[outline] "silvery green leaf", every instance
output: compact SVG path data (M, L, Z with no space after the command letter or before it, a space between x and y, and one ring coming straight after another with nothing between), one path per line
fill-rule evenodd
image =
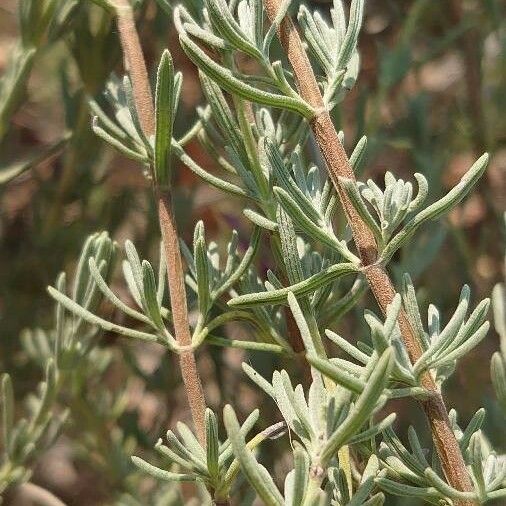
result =
M287 72L279 59L271 64L272 71L274 72L276 84L279 89L288 96L292 97L295 99L301 98L298 94L292 87L288 81L286 77Z
M484 322L483 325L462 344L457 348L450 352L441 356L442 357L433 361L433 366L437 368L448 363L450 363L467 354L483 340L486 336L489 330L490 326L489 322Z
M429 467L429 464L426 458L426 453L422 447L416 431L412 425L408 429L408 438L411 449L414 457L418 460L421 465L425 467Z
M369 496L374 486L374 480L379 471L379 461L376 455L373 454L369 459L362 475L361 481L359 486L353 495L347 506L362 506Z
M417 196L413 199L409 205L408 210L410 212L417 211L420 207L425 201L427 197L428 193L428 183L426 178L422 174L418 173L414 173L413 176L417 180L418 186L418 191Z
M306 350L308 353L316 355L317 351L313 337L309 328L307 322L295 296L292 292L288 292L287 297L287 301L293 316L298 328Z
M256 371L248 364L245 362L243 362L242 365L243 370L250 379L261 389L266 393L275 401L275 393L273 388L271 384L266 380Z
M207 475L208 470L205 459L206 457L201 448L196 451L191 447L187 447L186 442L182 443L170 429L166 435L169 448L179 456L179 458L188 462L187 467L191 468L197 473L204 476Z
M141 299L141 295L137 286L130 263L126 259L122 263L122 269L124 278L131 296L139 308L143 308L143 303Z
M170 151L172 138L175 106L174 85L174 69L171 56L169 51L165 50L162 55L158 68L157 75L155 99L155 131L154 154L154 171L157 182L161 187L167 186L170 179Z
M340 385L356 394L361 394L365 387L365 382L358 377L351 374L342 368L335 365L327 359L324 359L314 355L308 355L307 358L310 364L323 374L339 385Z
M367 147L367 138L364 134L360 139L356 145L349 159L350 164L352 168L355 172L359 170L360 166L365 154Z
M403 304L409 318L410 324L414 330L418 339L424 350L428 348L429 344L423 325L417 302L415 289L410 277L406 272L403 277L403 291L402 295L403 299Z
M211 174L198 165L190 156L186 154L184 150L173 140L172 143L172 149L175 155L193 172L198 176L213 186L228 193L238 196L248 196L247 192L243 189L236 185Z
M372 216L363 200L356 182L350 179L342 177L338 177L339 181L341 185L356 211L368 226L378 241L381 241L382 235L380 227L373 216Z
M57 367L61 357L61 353L64 345L65 333L65 309L61 304L57 303L55 309L55 325L54 348L54 356ZM56 289L65 294L66 288L66 276L63 272L58 275L56 282Z
M443 495L450 498L457 500L476 500L476 494L473 492L465 492L459 491L455 489L449 485L441 478L430 468L427 468L424 473L430 484Z
M413 235L420 225L429 220L434 220L456 206L469 192L483 174L488 163L489 158L489 154L484 154L479 158L462 178L458 184L448 192L445 196L414 216L390 241L383 251L382 256L383 261L388 262L396 251L405 244L408 239Z
M229 9L225 0L205 0L205 5L211 21L213 25L223 38L236 48L256 59L262 59L262 55L260 51L244 32L242 27L237 23Z
M230 70L223 67L214 61L184 34L180 34L180 42L183 49L189 58L207 75L225 90L242 98L268 106L291 110L300 114L309 119L313 117L314 113L313 108L300 98L298 99L264 91L245 83L234 76Z
M271 231L278 231L278 225L276 222L272 221L251 209L244 209L243 212L244 215L257 226L265 229Z
M128 109L133 126L138 138L143 146L144 146L149 153L153 149L150 141L145 134L143 129L138 115L137 108L134 96L132 84L129 75L124 75L122 83L122 88L124 92Z
M248 435L258 421L260 413L258 409L255 409L246 419L240 429L240 431L244 438ZM220 455L219 460L219 465L221 466L233 455L232 446L229 438L225 442L220 445L219 451Z
M133 456L131 459L135 466L137 467L142 471L150 475L158 480L176 482L190 482L195 481L199 478L195 475L189 474L182 474L169 472L154 466L145 461L139 457Z
M347 353L353 358L361 363L365 364L369 361L370 357L366 354L361 351L346 340L334 332L330 330L326 330L325 333L329 339L330 339L340 348Z
M149 158L146 150L135 145L135 150L129 147L121 141L118 137L114 136L109 132L100 126L98 119L94 116L92 126L93 132L114 148L125 155L126 157L146 165L149 163Z
M329 49L325 43L325 41L309 10L302 4L299 9L298 18L299 23L303 31L305 39L311 52L327 75L331 74L333 67L333 59Z
M199 40L210 47L219 50L228 50L232 48L226 41L212 33L208 31L203 29L196 24L190 23L183 23L182 28L186 33Z
M276 215L284 263L289 282L294 284L302 281L304 277L297 247L297 241L293 224L290 218L280 206L277 207Z
M294 469L290 472L285 481L285 500L286 506L297 506L302 504L305 496L308 482L310 461L309 456L304 448L297 444L294 449L293 453L294 459Z
M76 269L74 284L72 295L73 300L80 304L82 304L85 298L86 293L89 289L89 273L87 266L88 259L92 257L95 251L95 245L96 235L90 235L86 240L82 248L78 263Z
M484 479L482 463L483 459L483 453L481 435L481 431L478 431L471 436L469 448L470 459L470 463L472 470L476 489L480 499L486 497L486 484Z
M461 326L451 343L444 349L446 355L454 351L471 338L480 328L484 324L490 305L490 299L483 299L476 307L465 323L461 325Z
M353 54L356 50L358 38L362 23L365 0L353 0L351 4L349 20L347 30L336 61L336 68L339 69L346 68Z
M145 323L149 323L149 319L143 314L132 308L119 299L109 287L98 269L94 258L90 258L88 262L90 273L98 287L107 298L120 310L129 316ZM63 292L64 290L57 286L58 291Z
M337 48L341 47L343 41L346 33L346 18L343 4L342 0L333 0L333 7L330 11L333 25L335 32L336 39L335 43Z
M48 362L45 369L45 381L41 384L42 388L40 394L40 401L35 413L34 417L31 422L31 427L36 427L44 424L44 420L49 414L50 408L55 396L57 385L56 385L58 373L53 359L51 358Z
M390 494L403 497L414 497L423 498L423 500L430 501L434 504L441 504L441 500L445 497L433 487L417 487L397 482L387 478L380 477L376 479L376 484L384 491Z
M159 331L164 332L165 328L157 298L156 285L155 276L151 265L147 260L143 260L142 264L143 286L143 290L147 313Z
M206 315L209 309L210 301L210 290L209 285L210 281L209 276L209 267L204 232L204 225L202 221L199 221L195 227L194 250L194 254L196 273L196 277L198 292L198 296L199 310L201 315Z
M294 406L291 401L291 396L289 396L289 391L292 390L290 385L288 391L286 389L282 378L282 374L278 371L274 371L272 378L272 385L274 390L276 403L278 408L287 424L303 441L307 441L309 438L307 433L303 426L299 423L299 419L295 410Z
M261 232L261 228L257 227L256 226L251 236L251 240L247 250L244 254L242 259L235 269L224 282L214 289L211 296L215 300L232 288L242 277L246 272L253 260L259 246Z
M496 352L492 357L491 364L491 377L494 388L498 402L504 412L506 412L506 362L500 352Z
M244 146L244 142L241 136L240 129L235 117L226 100L220 88L204 72L199 72L199 77L202 85L202 89L207 99L212 112L212 116L222 133L225 137L241 160L246 159L246 154Z
M95 125L100 126L108 135L112 137L118 142L125 145L129 143L135 146L135 151L143 152L147 156L146 150L144 148L141 144L136 142L132 139L130 137L126 131L108 117L108 116L98 104L95 100L90 99L88 102L90 109L93 114L92 119L92 127Z
M219 475L219 462L218 464L219 453L218 424L215 414L209 409L207 409L205 414L206 430L206 439L207 461L207 468L212 479L216 479Z
M60 303L69 311L82 319L92 325L96 325L104 330L118 333L125 336L148 341L158 341L159 337L153 334L148 333L126 328L103 319L95 315L81 306L65 295L59 292L50 285L47 289L50 296Z
M261 153L264 154L265 159L270 168L270 172L275 176L280 186L289 193L294 200L309 219L316 223L320 223L322 218L311 202L294 182L281 156L278 146L273 143L271 139L266 137L260 140Z
M393 365L393 354L392 349L387 349L381 356L375 365L372 372L366 381L366 385L362 392L358 397L356 402L345 420L331 436L322 451L321 458L323 463L328 461L337 451L344 444L353 436L373 413L377 407L377 403L383 393Z
M227 303L232 307L246 307L267 304L277 304L285 302L289 292L293 292L294 295L299 296L306 295L311 293L328 283L346 274L358 271L357 265L349 263L343 263L341 264L335 264L303 281L282 289L265 292L253 293L243 295L235 297Z
M294 200L282 187L274 187L274 192L283 207L286 211L299 227L311 236L319 240L324 244L341 254L346 259L352 262L358 262L358 258L352 253L348 249L345 242L337 239L333 233L316 224L307 217Z
M299 433L301 438L307 438L312 439L314 436L314 432L311 426L308 409L303 393L301 390L301 385L296 385L297 394L293 389L289 375L284 369L280 373L281 382L287 399L295 412L297 419L297 433Z
M194 434L191 430L185 423L181 422L177 422L176 426L179 433L187 449L197 458L205 465L206 461L206 450L202 447Z
M224 421L227 432L233 448L234 454L239 461L243 472L251 485L255 490L265 505L270 506L283 506L284 502L283 498L266 469L257 462L250 450L247 449L244 437L240 431L240 427L235 414L231 406L227 404L224 409Z
M391 413L378 423L363 431L351 437L349 441L350 445L359 443L370 440L387 429L393 424L397 417L396 413Z
M174 451L170 448L162 444L162 439L160 438L155 445L155 450L171 463L176 463L184 469L192 471L199 472L198 468L189 460L182 457L178 452Z

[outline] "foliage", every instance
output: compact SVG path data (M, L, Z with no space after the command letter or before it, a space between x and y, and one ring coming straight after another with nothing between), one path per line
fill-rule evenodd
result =
M168 48L160 56L152 97L139 96L144 60L137 52L136 34L122 32L135 7L145 14L143 2L104 0L68 3L20 1L20 40L0 89L0 142L22 98L32 63L43 46L65 38L83 83L83 90L67 102L69 131L60 141L4 168L0 176L4 185L66 147L76 157L84 156L80 142L89 132L87 114L94 134L140 169L153 192L162 233L158 265L142 256L146 245L124 242L120 282L114 265L119 248L106 231L89 236L82 248L70 290L63 272L47 290L55 305L53 328L26 330L21 339L27 358L42 369L44 379L27 400L26 416L18 418L12 381L6 373L1 380L2 458L0 468L0 496L31 480L34 465L67 428L79 440L77 458L90 462L106 476L109 501L116 504L181 504L188 498L211 504L248 503L256 497L266 505L381 505L398 497L442 505L483 504L506 497L506 458L486 438L485 409L478 409L465 425L453 408L447 415L441 394L461 361L485 339L489 331L487 316L491 301L502 349L492 356L491 375L499 406L506 416L506 336L504 284L496 284L491 297L471 303L471 289L465 284L449 318L447 299L442 310L428 302L426 325L421 310L432 296L415 288L418 275L429 267L431 258L415 259L411 278L409 257L432 220L440 224L476 187L488 166L489 154L481 155L443 197L431 172L413 174L417 186L387 170L380 185L377 178L359 182L363 164L378 148L379 134L359 136L354 143L342 131L336 134L336 147L342 150L337 169L350 168L347 173L334 172L317 130L328 115L326 142L335 131L328 112L338 116L338 107L356 83L360 68L358 43L365 13L365 0L352 0L348 15L340 0L325 14L291 2L206 0L175 5L159 0L159 15L165 24L171 16L182 50L197 69L205 104L196 109L197 121L180 133L186 72L177 72ZM128 339L119 346L129 377L142 378L149 387L158 381L141 370L134 351L149 347L179 360L194 427L181 421L160 440L161 423L148 435L128 411L129 386L102 389L116 364L113 348L103 345L116 334ZM210 241L208 221L197 221L190 241L179 238L184 270L171 237L177 232L175 218L181 209L174 205L177 169L183 165L207 187L225 196L249 225L249 240L243 240L244 225L228 233L227 240ZM198 414L200 373L187 364L196 357L224 350L216 364L223 369L226 349L241 349L242 372L256 393L274 402L276 414L263 402L240 423L245 410L226 397L225 373L221 376L222 402ZM399 402L418 401L428 414L433 441L413 424L405 431L396 409ZM109 22L118 17L127 76L112 74L114 58L107 54ZM379 98L407 72L385 57ZM361 233L373 239L375 260L368 263L360 247ZM286 453L281 474L267 454L283 444ZM453 482L446 453L452 445L463 465L451 462L462 482ZM414 7L398 51L409 51L406 40L419 13ZM444 411L441 424L434 424L430 412L434 404ZM297 18L301 42L290 31L290 15ZM99 31L91 33L91 11L101 19ZM146 130L145 117L153 109L153 132ZM369 289L379 302L381 314L373 312ZM149 491L142 486L147 476L155 480ZM437 251L441 244L431 237L429 249ZM303 376L294 365L303 363L309 373ZM245 330L247 339L238 338L233 329ZM90 163L97 165L101 155L93 154ZM196 156L195 145L208 157ZM176 388L162 383L161 392ZM191 482L190 493L179 484Z

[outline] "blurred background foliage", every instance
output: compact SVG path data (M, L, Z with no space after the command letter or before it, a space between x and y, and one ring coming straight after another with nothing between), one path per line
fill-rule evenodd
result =
M16 13L21 0L1 0L0 9L0 195L0 370L11 373L17 399L34 389L42 374L22 344L26 330L53 327L53 303L44 291L62 269L72 273L84 238L96 230L106 230L120 244L131 239L145 258L158 258L159 233L147 182L135 164L115 153L91 132L88 98L99 98L111 72L123 73L117 31L110 14L87 0L65 0L54 3L53 19L33 37L27 37ZM433 224L395 259L394 276L409 270L421 289L448 315L463 283L469 283L477 300L489 295L494 284L504 279L504 231L502 214L506 209L506 5L499 0L383 0L368 2L364 27L360 39L361 69L357 84L335 114L335 123L344 130L347 146L353 146L364 133L370 138L366 159L361 170L375 180L389 169L405 179L420 171L431 181L432 201L456 183L469 165L483 150L491 153L491 164L477 191L443 222ZM72 415L56 445L43 454L34 469L34 481L54 491L70 505L113 504L171 504L173 491L152 491L152 482L138 477L127 457L135 451L149 452L153 442L176 420L188 418L174 356L163 355L158 345L133 344L107 334L100 337L99 352L107 354L102 370L83 376L80 393L82 405L71 407ZM184 166L176 167L176 215L184 241L190 241L195 220L204 219L208 236L219 242L228 237L230 226L236 228L246 245L250 228L239 217L235 202L195 178ZM209 405L218 410L228 401L245 414L262 401L261 394L245 380L239 364L246 359L267 376L274 369L274 356L205 347L198 357ZM194 121L202 96L196 71L180 49L169 15L152 0L138 2L138 25L149 68L154 72L162 49L169 46L177 67L185 76L175 134L182 132ZM493 330L484 344L460 365L457 374L447 386L449 403L467 420L479 405L490 408L489 360L499 341ZM190 156L207 168L213 164L196 141L187 146ZM361 336L354 317L350 315L340 323L343 334ZM504 424L504 417L489 410L490 437L494 437L493 424ZM263 423L274 418L274 406L265 402L262 409ZM402 412L419 409L401 402L397 408L402 421ZM283 477L283 458L278 458L274 469ZM112 416L110 407L119 393L122 399ZM71 392L63 392L60 404L65 407ZM128 297L118 278L116 292ZM99 406L101 396L108 396L103 413ZM227 332L239 335L245 329L232 327ZM323 2L311 2L313 7L328 7ZM106 307L112 319L121 317Z

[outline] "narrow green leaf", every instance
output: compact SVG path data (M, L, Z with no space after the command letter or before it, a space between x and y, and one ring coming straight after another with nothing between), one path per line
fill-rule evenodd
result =
M157 294L155 276L151 265L147 260L143 260L142 263L143 289L146 305L147 313L157 329L163 333L165 330L165 326L162 317L159 304L157 298Z
M302 115L307 119L311 119L314 115L314 111L311 106L301 99L296 99L289 97L264 91L245 83L234 76L230 70L223 67L214 61L183 33L180 33L180 42L183 49L189 58L207 75L211 78L221 87L230 93L234 94L242 98L265 105L293 111Z
M260 351L270 353L283 354L287 353L287 350L281 346L276 344L247 341L224 338L212 335L208 335L205 341L206 343L219 346L226 347L249 350Z
M198 477L195 475L174 473L166 471L152 465L140 458L133 455L131 458L134 465L140 469L141 471L145 472L153 477L158 480L176 482L190 482L197 481Z
M146 165L150 162L147 154L144 150L140 151L141 150L137 151L125 145L121 140L116 137L112 135L99 125L98 120L96 117L93 119L92 128L93 132L118 151L123 154L128 158Z
M226 429L233 448L234 454L239 461L241 468L249 482L265 505L268 506L283 506L284 502L283 498L266 469L258 463L251 452L247 447L234 411L230 405L226 405L224 409L224 420Z
M283 207L289 215L300 228L312 237L320 241L337 252L349 261L358 263L359 259L348 249L346 243L337 239L333 233L310 220L304 213L290 195L282 187L274 187L274 192Z
M149 318L129 306L119 299L109 287L98 269L94 258L90 258L88 263L90 271L90 273L98 287L107 298L120 310L132 318L136 319L145 323L149 323ZM57 286L58 291L62 292L64 291Z
M99 317L84 308L65 295L61 293L54 288L50 286L47 289L50 296L63 305L68 310L92 325L96 325L104 330L118 333L125 336L147 341L159 341L160 338L156 335L135 330L120 326Z
M219 454L218 425L216 417L214 413L210 409L206 409L205 417L206 429L206 439L207 461L207 465L210 476L215 480L219 475L219 466L218 462Z
M170 151L172 139L175 106L174 99L174 69L171 56L169 50L164 50L158 67L157 74L155 100L155 131L154 154L154 172L158 186L164 187L168 185L170 180Z
M247 197L248 195L246 191L240 187L236 185L211 174L198 165L181 147L174 139L172 142L172 149L174 153L191 171L211 185L221 190L234 195Z
M245 362L243 362L242 365L243 370L248 377L262 390L266 393L275 401L275 394L274 389L271 384L249 365Z
M244 215L257 226L265 229L271 231L275 231L278 229L278 225L276 222L272 221L260 214L253 210L249 209L244 209L243 212Z
M295 448L293 453L294 457L294 471L291 494L292 498L291 506L297 506L303 504L303 500L305 496L307 488L309 476L309 471L310 461L309 456L304 448L298 445Z
M362 198L356 182L350 179L342 177L338 177L340 183L355 209L373 233L377 241L381 241L382 237L381 229L377 222L370 212Z
M338 428L329 439L322 452L321 458L323 463L327 461L335 455L339 448L347 442L362 426L377 408L377 402L383 394L387 382L393 365L393 350L389 348L382 354L369 377L366 381L366 385L344 422Z
M350 9L350 16L347 29L336 63L336 68L339 69L346 68L351 59L353 54L356 50L358 38L362 23L365 0L353 0Z
M488 164L489 156L487 153L479 158L462 178L458 184L443 197L439 200L420 212L405 225L402 230L394 236L385 248L381 256L384 262L388 262L392 257L394 253L406 243L409 238L413 235L420 225L429 220L433 220L452 209L463 199L482 176Z
M293 292L294 295L298 297L309 294L344 275L358 272L358 267L354 264L346 263L336 264L329 267L299 283L277 290L247 294L236 297L227 302L230 307L249 307L259 305L285 303L289 292Z
M359 378L350 374L341 368L333 364L328 360L312 355L307 355L308 362L319 371L336 383L356 394L361 394L365 387L365 382Z
M201 315L205 316L210 308L209 266L208 261L207 250L204 233L204 225L202 221L199 221L195 228L196 239L194 242L194 254L198 297L199 311Z

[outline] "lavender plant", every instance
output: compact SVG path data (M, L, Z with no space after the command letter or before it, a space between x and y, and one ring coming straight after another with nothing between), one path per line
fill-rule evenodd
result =
M182 136L173 135L184 76L176 71L169 50L163 51L157 70L153 97L131 7L127 0L102 0L95 2L116 14L127 75L111 78L106 91L109 109L93 98L89 100L93 132L137 164L151 184L157 207L162 240L157 268L141 257L132 242L125 242L122 271L133 307L110 287L107 277L114 247L106 235L93 236L83 250L72 295L67 294L62 277L48 291L58 304L55 336L26 338L33 355L48 358L47 380L29 431L20 427L25 446L38 447L40 418L49 424L51 399L64 373L63 356L89 362L92 339L100 330L142 341L158 343L178 357L194 427L181 423L156 444L158 463L132 455L135 468L163 483L193 482L199 486L201 503L243 504L241 475L263 505L380 505L393 496L418 499L431 504L475 505L506 497L506 464L481 433L486 413L480 408L465 427L459 425L456 410L446 411L442 388L460 360L487 336L489 299L471 303L470 288L464 285L452 316L446 322L434 303L429 305L426 319L420 310L415 286L407 272L396 287L389 274L395 256L428 221L440 219L462 201L485 172L489 155L482 155L446 195L427 205L430 181L415 173L416 186L387 171L383 184L357 181L355 176L368 147L364 136L348 155L343 146L344 134L336 130L330 115L356 81L361 66L357 46L366 1L352 0L348 16L341 0L336 0L327 16L300 6L297 14L298 28L291 22L295 7L290 0L206 0L203 5L172 5L163 0L158 3L172 15L182 49L198 69L205 102L198 110L198 121ZM241 424L232 405L226 405L222 415L208 408L194 354L206 345L253 350L282 357L288 363L304 358L311 368L308 382L297 384L286 369L277 370L267 379L244 361L244 375L274 402L282 420L256 433L262 409L253 411ZM217 244L206 240L205 222L197 222L190 246L180 240L174 216L172 181L176 158L206 183L231 196L252 227L249 244L243 249L234 230L223 254ZM7 376L3 382L4 439L7 443L5 486L27 478L24 463L29 451L17 448L13 432L11 388ZM392 399L413 398L424 409L433 439L429 441L410 426L406 438L395 430L396 413L388 413ZM281 489L256 453L280 437L289 438L292 458ZM356 307L369 290L380 307L364 311L361 323L366 335L340 336L334 330L342 317ZM194 160L185 146L196 139L221 170L214 174ZM493 357L492 372L500 403L504 404L504 356ZM224 338L221 331L228 322L247 322L248 339ZM128 325L104 317L97 302L102 297L126 316ZM270 240L272 270L260 271L258 260L261 242ZM494 305L499 308L504 294L500 287L494 291ZM497 327L501 333L504 311L496 310ZM284 54L281 59L273 60L277 40ZM328 351L338 348L339 357Z

